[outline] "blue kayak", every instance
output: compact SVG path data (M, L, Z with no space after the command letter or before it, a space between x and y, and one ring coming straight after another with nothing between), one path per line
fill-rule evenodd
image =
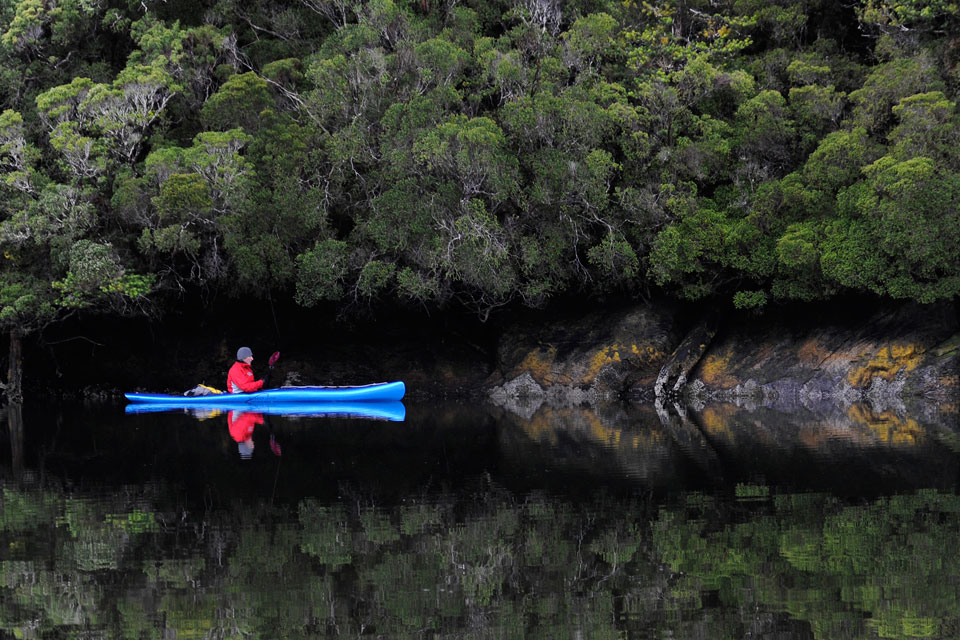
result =
M247 413L253 412L268 415L278 415L290 417L339 417L364 418L402 422L405 418L405 407L402 402L396 401L370 402L317 402L281 403L231 402L231 396L220 395L221 402L199 405L192 403L129 403L125 408L126 414L140 414L161 412L184 411L192 413L201 418L211 417L217 413L227 411Z
M377 402L398 401L402 399L405 393L405 384L401 381L360 386L305 386L276 388L251 393L229 394L215 394L203 396L190 396L150 393L126 393L125 397L132 403L168 404L183 407L195 407L218 404L226 401L232 405L249 404L278 404L340 402Z

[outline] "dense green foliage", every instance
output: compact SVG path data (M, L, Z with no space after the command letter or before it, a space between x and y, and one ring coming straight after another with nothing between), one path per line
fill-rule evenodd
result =
M329 300L342 307L386 301L467 306L482 315L511 302L539 307L558 295L589 296L611 292L645 296L654 288L688 299L711 298L753 308L774 300L815 300L853 291L926 302L955 297L960 289L960 130L956 102L960 79L960 8L942 0L862 1L851 6L826 0L678 0L658 2L590 0L304 0L292 2L114 0L7 0L0 4L0 246L0 326L26 332L83 307L135 313L176 304L176 293L195 290L291 297L307 307Z
M681 637L740 638L751 635L791 638L955 638L959 627L956 556L943 552L960 544L960 502L956 496L929 491L849 505L835 498L813 494L772 495L766 486L741 486L727 499L688 493L685 503L660 508L608 496L585 506L532 494L522 500L493 488L479 491L464 502L446 494L410 499L394 507L378 507L349 497L329 505L307 497L289 510L261 504L208 508L196 514L165 505L169 499L156 484L97 496L49 488L22 489L8 484L0 487L0 629L11 637L106 638L275 638L358 637L553 638L578 633L590 638Z

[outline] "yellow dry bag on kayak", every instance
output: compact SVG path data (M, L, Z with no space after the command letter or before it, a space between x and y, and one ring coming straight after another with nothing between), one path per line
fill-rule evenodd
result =
M202 384L200 384L195 387L187 391L182 395L192 397L224 394L224 392L215 388Z

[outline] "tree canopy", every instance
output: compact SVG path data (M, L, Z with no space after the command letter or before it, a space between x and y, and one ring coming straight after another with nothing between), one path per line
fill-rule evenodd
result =
M960 290L960 129L956 104L960 75L960 8L950 2L861 0L851 6L822 0L667 0L655 2L591 0L303 0L299 2L11 0L0 7L0 240L0 325L24 333L82 307L124 312L171 308L185 291L243 292L347 308L392 303L466 307L483 316L504 305L543 306L553 298L660 294L758 307L778 301L823 299L852 292L925 302L954 298Z

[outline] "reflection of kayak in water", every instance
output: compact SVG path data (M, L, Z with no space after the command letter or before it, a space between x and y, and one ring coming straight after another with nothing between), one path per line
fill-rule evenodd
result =
M220 402L209 402L199 405L190 401L197 398L184 398L185 402L177 404L171 402L157 403L138 403L128 404L125 409L127 414L135 414L185 410L201 418L210 417L214 414L225 411L257 413L267 415L278 415L294 417L314 416L367 418L394 421L405 421L405 406L400 401L372 402L336 402L260 403L239 401L234 403L232 396L211 396L220 399Z
M221 404L226 396L230 404L316 403L329 402L371 402L398 401L402 399L405 393L405 384L401 381L360 386L310 386L284 387L247 393L189 396L153 393L125 393L126 398L133 403L159 403L174 404L182 407Z

